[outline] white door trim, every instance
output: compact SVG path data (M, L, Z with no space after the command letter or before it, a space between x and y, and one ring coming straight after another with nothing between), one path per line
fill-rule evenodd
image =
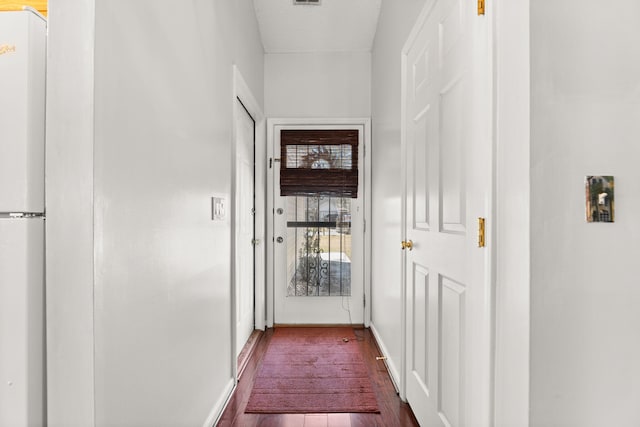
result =
M255 247L255 328L265 330L265 303L266 299L265 278L265 261L266 257L265 240L266 218L266 173L265 162L261 160L266 157L265 124L265 119L263 111L236 65L233 65L233 72L234 83L232 101L233 117L232 136L234 161L231 165L235 165L236 124L236 114L235 103L240 100L255 122L255 214L254 218L255 224L255 239L260 242ZM236 291L236 285L234 276L235 264L235 255L232 258L231 272L232 276L231 326L232 324L231 343L234 378L237 380L236 350L236 303L235 299ZM229 205L234 210L235 202L236 183L235 176L235 166L233 166L231 199ZM232 212L232 238L235 239L235 224ZM235 243L232 239L232 253L235 254Z
M371 213L371 123L371 118L268 118L267 123L267 153L273 152L275 140L275 130L277 126L286 126L321 125L325 126L338 125L343 126L347 125L362 126L364 130L363 140L364 144L364 221L365 225L364 240L364 258L363 262L364 296L366 303L364 311L364 319L365 327L370 326L371 312L370 296L371 292L371 234L369 228ZM273 250L267 250L266 265L267 283L266 304L267 308L266 315L266 327L272 327L274 322L274 265ZM273 212L274 206L274 191L273 186L267 184L267 212ZM267 230L266 234L270 248L273 243L274 233L274 226L273 221L267 221ZM267 182L273 182L273 168L268 168L269 154L264 157L264 164L267 168Z
M495 8L494 30L495 108L494 116L495 136L495 205L497 221L493 238L497 249L495 255L495 320L494 425L527 427L529 423L530 355L530 204L530 107L531 103L530 82L530 0L513 2L507 1L489 2L487 6Z

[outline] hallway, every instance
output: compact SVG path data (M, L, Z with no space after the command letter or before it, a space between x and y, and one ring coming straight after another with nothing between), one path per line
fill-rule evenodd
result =
M259 339L241 376L236 390L225 410L217 427L363 427L405 427L418 426L410 407L405 403L401 402L394 388L383 361L375 359L381 355L370 329L354 328L361 352L369 373L369 377L375 391L380 413L322 414L250 414L244 412L257 374L260 368L260 364L268 347L274 332L274 328L268 328Z
M268 232L273 220L267 201L275 199L267 171L281 156L268 150L269 122L301 125L314 120L367 123L364 131L371 140L361 159L371 163L362 182L370 193L363 206L364 262L357 270L367 287L354 303L364 314L350 324L365 323L380 348L367 347L369 366L389 409L375 423L407 421L400 399L409 401L421 425L540 427L639 426L640 288L637 277L640 196L640 121L640 1L616 0L614 7L578 0L326 0L295 6L293 0L197 0L179 3L162 0L58 0L48 10L45 100L46 322L46 415L49 426L211 427L218 420L236 386L237 266L251 268L236 257L237 198L235 105L243 91L255 100L256 193L255 232L255 329L273 326L275 309L273 248L281 235ZM616 177L616 223L586 223L584 177L602 174ZM248 392L242 379L232 415L250 423L301 420L241 413ZM0 62L17 56L19 42L0 40L11 46ZM350 415L350 424L366 426L370 415ZM388 375L378 376L380 354L386 357ZM401 393L397 399L389 375Z

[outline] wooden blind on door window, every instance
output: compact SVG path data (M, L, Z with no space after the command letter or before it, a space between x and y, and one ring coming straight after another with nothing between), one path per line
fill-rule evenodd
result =
M358 130L281 130L281 158L280 187L282 196L307 196L324 195L328 196L356 198L358 187Z

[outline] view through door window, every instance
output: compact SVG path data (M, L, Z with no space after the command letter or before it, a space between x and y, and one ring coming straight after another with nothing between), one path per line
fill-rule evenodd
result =
M316 196L290 196L286 198L287 208L287 296L351 296L351 199L344 197Z

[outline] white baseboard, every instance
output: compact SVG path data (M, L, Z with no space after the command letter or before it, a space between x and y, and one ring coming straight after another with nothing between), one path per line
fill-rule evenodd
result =
M386 365L394 386L397 392L399 393L400 387L400 377L399 372L396 367L393 361L389 356L389 353L385 344L378 332L373 324L371 324L370 328L383 355L386 359L384 361Z
M217 423L228 403L231 397L235 387L235 382L232 378L227 384L223 393L214 406L212 410L203 425L203 427L214 427Z

